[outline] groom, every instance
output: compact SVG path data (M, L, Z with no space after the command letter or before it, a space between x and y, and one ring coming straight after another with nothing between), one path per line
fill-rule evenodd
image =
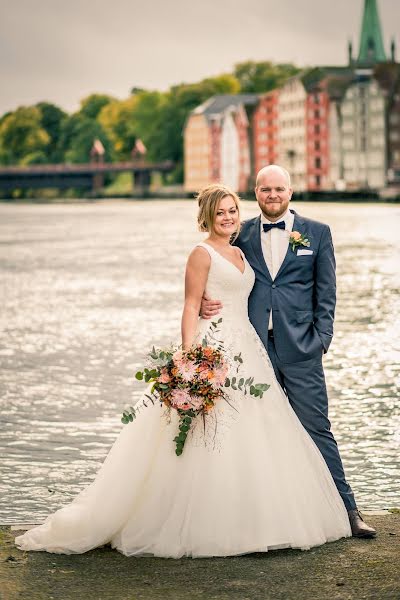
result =
M300 216L288 207L292 194L289 173L280 166L270 165L258 171L255 192L262 215L244 223L235 244L242 249L256 276L255 284L249 299L249 318L268 351L276 376L297 416L318 447L327 464L340 494L347 509L353 537L373 538L377 533L364 522L357 508L352 490L346 480L336 441L331 431L328 415L328 400L322 361L323 354L327 352L333 336L333 324L336 299L335 259L330 230L327 225ZM217 299L203 299L202 316L207 319L218 313L222 306Z

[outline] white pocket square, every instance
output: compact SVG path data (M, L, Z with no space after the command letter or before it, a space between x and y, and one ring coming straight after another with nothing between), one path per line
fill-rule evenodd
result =
M306 255L311 255L313 254L313 250L303 249L298 249L297 254L297 256Z

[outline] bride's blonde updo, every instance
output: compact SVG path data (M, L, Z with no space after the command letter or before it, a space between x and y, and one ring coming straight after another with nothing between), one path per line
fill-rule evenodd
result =
M201 189L196 198L198 202L199 209L197 218L200 232L212 232L214 227L215 217L220 201L227 196L233 197L238 213L238 224L232 241L236 239L239 234L241 225L240 220L240 200L237 194L225 185L219 184L211 184Z

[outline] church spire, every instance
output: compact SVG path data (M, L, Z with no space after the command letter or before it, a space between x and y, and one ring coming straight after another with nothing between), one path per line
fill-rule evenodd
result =
M362 63L373 64L379 62L384 62L387 60L383 44L383 38L376 0L364 0L364 9L361 33L360 44L358 59L358 63Z

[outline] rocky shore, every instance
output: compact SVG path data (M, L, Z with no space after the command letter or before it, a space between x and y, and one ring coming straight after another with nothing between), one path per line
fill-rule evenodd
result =
M373 540L346 539L307 551L287 550L222 559L193 559L172 560L149 558L127 558L106 546L82 555L71 556L20 552L14 545L14 539L18 532L15 528L0 527L0 600L9 600L234 600L395 600L400 599L400 510L391 512L368 514L368 522L378 530L379 536Z

